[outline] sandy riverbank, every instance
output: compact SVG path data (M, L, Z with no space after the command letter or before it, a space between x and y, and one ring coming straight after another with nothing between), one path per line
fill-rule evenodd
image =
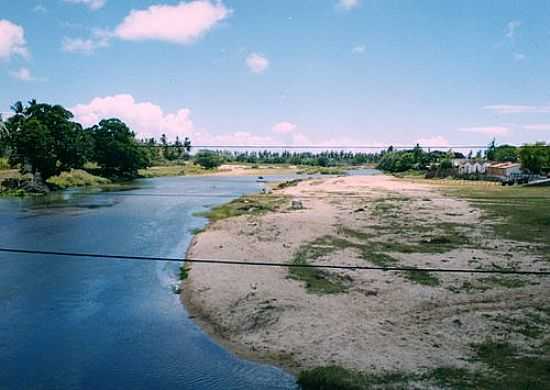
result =
M189 279L183 284L182 297L190 312L207 332L241 355L278 364L295 372L305 368L332 365L361 370L410 372L432 367L467 367L476 365L467 359L471 354L471 343L484 341L489 337L506 337L511 342L524 345L530 340L502 325L501 316L521 319L530 313L525 300L532 306L541 305L550 298L549 282L525 277L520 288L507 288L514 280L508 276L493 278L468 274L442 274L419 277L417 273L346 271L323 272L321 276L341 290L336 293L326 293L308 288L285 268L268 268L196 264L191 267ZM425 267L472 268L495 265L537 269L539 259L513 242L500 240L489 234L491 222L483 219L481 211L462 200L450 198L432 186L409 182L381 175L345 177L306 181L275 192L290 199L302 199L304 210L292 210L286 206L277 211L262 215L236 217L215 222L195 238L188 252L190 258L253 259L286 262L296 259L297 253L314 254L314 263L351 265L380 264Z

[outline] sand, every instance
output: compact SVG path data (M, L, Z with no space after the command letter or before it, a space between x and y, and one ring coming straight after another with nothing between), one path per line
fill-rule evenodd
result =
M262 361L273 362L291 371L336 364L352 369L382 371L416 371L423 368L447 366L462 367L475 364L466 360L471 354L471 343L484 341L489 337L505 337L512 343L528 344L525 337L508 329L497 319L500 314L524 318L532 307L550 299L550 286L547 281L521 277L528 283L522 288L507 288L496 285L486 290L464 288L464 283L474 283L487 275L455 274L438 274L439 286L431 286L415 283L397 272L363 271L333 271L350 286L346 293L318 295L307 292L302 281L288 279L288 268L271 268L194 264L182 288L182 299L192 316L208 333L240 355ZM423 267L474 268L493 264L531 269L540 268L540 259L517 247L517 243L499 240L488 234L490 222L482 219L482 212L463 200L448 197L432 186L379 175L375 176L353 176L304 181L295 186L274 192L303 202L304 210L292 210L288 207L260 216L244 216L218 221L194 238L188 252L190 258L242 259L289 262L300 246L325 235L338 235L342 226L370 233L383 240L417 240L431 233L417 228L457 224L475 244L453 249L446 253L390 253L402 265ZM324 264L370 265L355 249L347 247L313 261ZM391 209L381 214L375 205L383 200Z

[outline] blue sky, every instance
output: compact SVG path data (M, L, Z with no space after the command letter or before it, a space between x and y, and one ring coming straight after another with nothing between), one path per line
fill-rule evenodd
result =
M170 136L190 136L195 143L243 144L415 144L485 144L494 136L499 143L519 143L550 138L550 2L543 0L518 1L354 0L209 0L181 1L50 0L1 1L6 3L0 10L0 111L8 111L13 101L35 99L67 106L85 126L107 116L121 116L139 135L158 136L164 131Z

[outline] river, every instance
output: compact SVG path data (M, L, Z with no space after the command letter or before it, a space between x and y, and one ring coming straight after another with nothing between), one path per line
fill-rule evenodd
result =
M296 389L295 378L279 369L239 359L209 338L190 318L173 289L178 277L178 263L87 259L83 258L4 254L0 253L0 389ZM191 239L191 230L205 226L206 219L193 216L195 212L229 200L226 195L235 196L260 190L255 177L179 177L141 180L121 192L92 192L70 191L33 199L0 199L0 246L51 251L66 251L126 255L182 257Z

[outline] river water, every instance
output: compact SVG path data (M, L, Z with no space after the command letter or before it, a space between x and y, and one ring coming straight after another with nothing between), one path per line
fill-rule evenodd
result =
M279 369L242 360L220 347L197 327L172 289L178 278L178 263L87 259L83 258L0 254L0 389L292 389L296 387L294 378ZM67 251L125 255L182 257L190 241L192 229L204 226L204 218L194 217L192 213L229 200L225 195L237 196L261 189L254 177L180 177L142 180L123 191L90 193L74 191L33 199L0 199L0 246L51 251Z

